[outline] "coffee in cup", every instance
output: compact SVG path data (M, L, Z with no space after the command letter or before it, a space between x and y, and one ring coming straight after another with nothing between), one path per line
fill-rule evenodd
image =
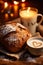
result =
M42 55L43 53L43 38L33 37L27 40L27 46L29 47L27 47L31 54L36 55Z

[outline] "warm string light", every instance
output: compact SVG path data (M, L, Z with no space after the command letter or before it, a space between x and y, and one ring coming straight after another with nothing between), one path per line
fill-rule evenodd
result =
M22 2L25 2L25 0L22 0Z
M14 2L15 5L19 4L19 2L15 1Z

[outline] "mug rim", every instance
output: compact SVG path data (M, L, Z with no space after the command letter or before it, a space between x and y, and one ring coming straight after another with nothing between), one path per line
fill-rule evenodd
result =
M34 7L24 7L26 8L22 8L18 11L21 12L19 11L27 10L27 8L31 8L29 9L35 11L38 13L38 9Z
M43 47L36 47L38 48L32 47L30 44L29 46L29 41L32 39L37 39L35 40L40 39L41 39L42 43L43 42L43 38L39 37L31 37L31 38L26 41L28 42L26 42L28 47L35 49L39 49L43 48Z

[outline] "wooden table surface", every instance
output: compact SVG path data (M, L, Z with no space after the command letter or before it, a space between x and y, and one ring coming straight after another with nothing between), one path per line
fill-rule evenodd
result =
M43 65L43 60L42 60L43 58L41 58L39 59L40 63L36 63L24 61L10 61L6 59L1 59L0 57L0 65ZM37 61L38 61L38 60L37 59ZM42 64L41 62L42 61Z

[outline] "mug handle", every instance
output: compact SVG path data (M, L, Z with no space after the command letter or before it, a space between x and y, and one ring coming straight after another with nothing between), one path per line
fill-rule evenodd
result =
M37 18L39 15L41 18L40 22L37 24L40 25L42 23L43 19L43 15L41 14L37 14Z

